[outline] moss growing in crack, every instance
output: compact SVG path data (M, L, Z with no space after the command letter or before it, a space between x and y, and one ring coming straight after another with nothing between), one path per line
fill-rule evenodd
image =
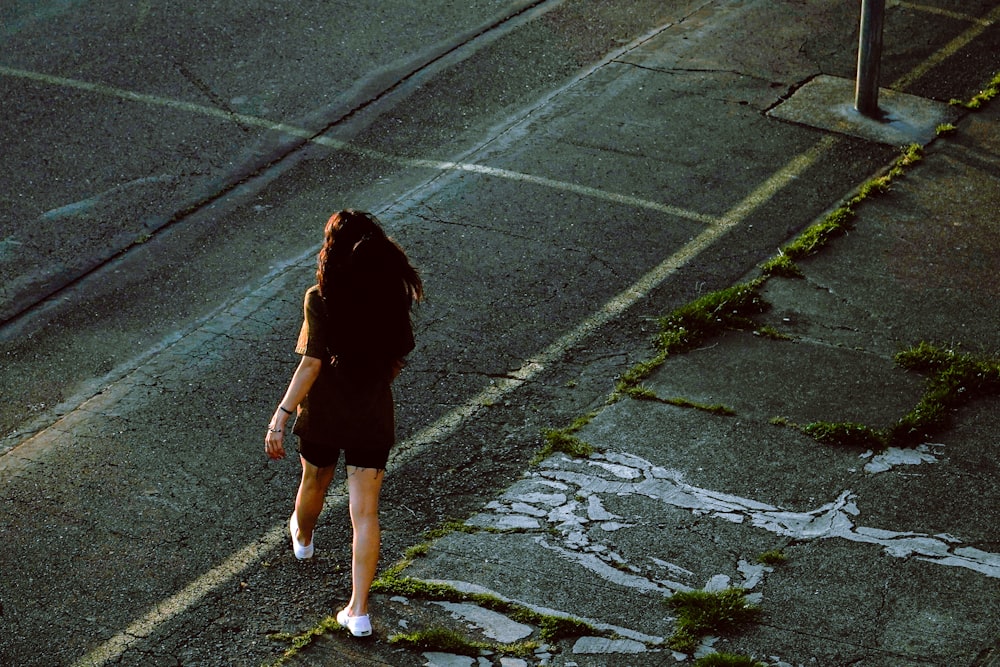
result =
M926 342L921 343L896 355L895 360L900 367L928 375L923 396L915 408L886 431L885 439L888 444L899 446L912 446L948 426L953 411L969 401L987 396L1000 394L1000 359L979 357L949 349L943 349Z
M887 446L884 433L862 424L847 422L834 422L818 421L803 425L794 422L785 417L779 417L770 418L769 424L795 429L823 444L834 446L881 450Z
M708 337L727 330L753 327L752 317L765 311L767 307L758 293L764 279L757 279L707 294L692 302L679 308L660 320L661 334L657 341L658 348L663 352L672 353L691 349Z
M667 604L678 614L674 632L667 642L671 649L686 653L692 653L704 637L711 634L720 634L737 629L741 626L757 619L760 613L760 609L746 601L746 590L738 588L732 588L719 591L688 591L676 593L667 600Z
M764 276L775 276L789 278L802 278L804 275L800 268L796 265L792 258L782 250L775 256L761 265L761 271Z
M656 401L660 400L654 391L645 386L640 384L641 385L629 386L623 388L626 395L630 398L637 400L647 400Z
M722 416L730 416L735 415L735 411L727 406L720 404L706 404L679 397L667 398L662 398L656 395L654 391L642 385L624 388L624 393L630 398L637 400L644 400L658 402L684 408L694 409Z
M593 446L578 438L575 434L588 424L596 415L596 411L578 418L569 426L563 429L549 429L544 431L545 444L532 460L532 464L539 463L555 453L559 452L564 453L572 457L584 458L593 454L595 450Z
M460 633L446 628L435 627L411 633L402 633L391 636L388 642L398 644L410 649L436 651L476 657L485 651L492 651L507 655L526 657L532 654L538 647L537 642L521 642L514 644L498 644L469 639Z
M778 255L762 265L761 270L764 276L802 277L802 273L795 261L815 254L827 245L831 240L844 234L852 227L856 216L855 207L866 199L888 192L893 181L904 173L905 169L920 161L923 155L922 147L917 143L907 146L886 172L865 182L854 196L843 205L827 214L821 221L807 228L792 242L781 248Z
M456 532L467 533L473 533L484 532L484 528L468 525L464 520L456 519L448 519L439 526L429 530L424 533L425 538L432 541L437 540L448 535Z
M906 169L919 162L923 159L923 149L921 145L915 143L907 146L889 169L883 178L888 177L890 182L896 178L903 175ZM860 194L854 197L850 202L852 205L860 202L862 198Z
M674 398L660 399L662 402L679 407L694 409L721 416L732 416L736 414L732 408L721 404L705 404L678 397Z
M668 356L666 352L662 352L652 359L635 365L620 377L612 394L607 401L610 405L624 397L643 398L647 392L652 393L651 391L643 387L641 383L646 379L659 367L663 364Z
M414 545L407 549L404 554L404 560L412 561L418 558L426 556L429 552L430 548L430 544L425 542L420 544Z
M482 642L475 642L452 630L436 627L412 633L392 635L389 639L390 643L398 644L412 649L436 651L476 657L488 646Z
M801 431L821 444L868 449L883 449L885 445L883 437L878 431L866 425L848 422L833 422L817 421L799 427Z
M757 557L757 561L762 564L771 566L784 564L787 560L787 557L782 549L773 549L762 553Z
M948 426L955 410L971 400L1000 394L1000 359L979 357L937 347L925 342L896 354L895 360L899 367L928 375L925 390L917 405L888 428L874 429L866 425L846 422L815 422L805 425L796 424L781 416L771 419L772 424L798 429L820 443L882 450L890 446L911 447L923 442Z
M997 73L989 83L975 96L966 102L954 99L950 101L951 104L963 107L972 110L978 109L1000 94L1000 73Z
M849 206L843 206L828 214L823 220L809 227L798 237L792 242L781 249L781 253L792 261L804 258L814 254L827 245L829 241L845 233L850 227L855 217L853 209Z
M597 629L584 621L570 617L543 614L513 602L507 601L493 595L478 593L466 593L446 584L431 583L414 578L395 575L390 578L384 575L373 583L372 592L416 598L454 602L469 602L490 610L506 615L513 620L521 623L533 625L539 628L541 639L546 642L553 642L563 638L586 635L601 636L609 636L609 633Z
M291 642L291 646L276 661L267 664L271 667L277 667L292 659L317 639L330 631L339 631L341 627L333 616L325 618L312 628L304 632L296 634L290 633L276 633L267 637L276 641Z
M659 319L660 330L655 339L657 354L652 359L635 365L620 377L613 392L607 402L611 404L627 396L635 398L650 398L650 392L641 386L642 382L664 363L670 354L683 352L694 348L711 336L727 330L753 328L752 317L766 310L766 305L759 295L759 290L767 278L762 277L750 282L743 283L707 294Z
M370 589L372 593L429 599L433 599L456 602L466 601L466 595L449 585L428 582L412 577L401 575L401 570L394 567L384 573L373 581Z
M544 433L546 443L533 462L539 462L555 453L560 452L576 458L584 458L591 455L594 451L593 446L577 437L563 430L549 430Z
M773 340L787 341L792 339L791 335L785 334L770 326L763 326L754 331L755 335Z
M557 616L539 614L531 611L529 616L520 617L521 622L533 623L539 627L541 639L549 644L565 638L582 636L586 635L593 636L606 636L610 634L598 630L590 624L579 619ZM519 616L513 615L514 620L519 620Z

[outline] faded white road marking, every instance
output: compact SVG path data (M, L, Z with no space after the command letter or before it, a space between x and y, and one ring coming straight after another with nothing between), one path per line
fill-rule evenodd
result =
M125 651L149 637L158 627L182 613L216 589L220 583L235 578L287 539L286 527L282 525L271 529L258 541L248 545L171 597L158 603L145 615L118 634L75 662L74 667L88 667L105 664L120 657Z
M715 223L716 217L709 215L654 201L520 172L471 163L398 157L378 151L356 147L346 142L302 128L250 115L232 112L209 106L78 80L4 66L0 66L0 74L122 99L130 101L182 111L276 132L303 139L313 143L370 159L410 168L423 168L441 171L462 171L533 184L634 207L647 209L707 224Z
M895 5L916 11L933 14L962 21L973 23L987 27L991 25L996 19L983 18L955 11L923 4L910 2L903 0L891 0L891 5Z
M967 20L973 20L975 24L929 57L912 70L892 83L889 87L898 90L905 90L929 71L940 64L976 39L990 26L1000 20L1000 5L990 12L982 19L975 19L971 17L961 17Z

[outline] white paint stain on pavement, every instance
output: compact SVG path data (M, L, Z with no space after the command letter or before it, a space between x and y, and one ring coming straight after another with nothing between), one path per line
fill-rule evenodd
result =
M902 465L919 465L925 463L934 463L938 462L938 456L932 448L940 448L944 446L940 444L922 444L917 447L904 449L892 447L877 455L873 455L872 450L861 456L861 459L871 459L864 467L865 473L875 474L887 471Z
M442 607L451 614L453 618L462 620L482 630L485 636L502 644L511 644L527 637L534 631L532 627L512 620L503 614L487 609L471 603L457 603L437 601L432 603Z
M993 578L1000 578L1000 555L965 546L952 535L888 530L857 525L859 511L853 491L845 490L829 502L809 511L790 511L761 502L694 486L685 482L681 473L660 467L634 455L610 452L585 459L573 459L559 454L541 463L540 471L516 484L501 499L486 506L492 512L478 515L470 520L471 524L500 527L517 521L518 509L527 506L540 509L532 500L539 484L550 488L555 483L567 499L563 505L548 509L545 528L554 528L561 538L561 544L549 544L545 536L536 538L542 546L614 583L642 590L673 591L687 589L683 583L670 580L652 580L630 569L619 555L599 545L592 545L584 527L595 523L588 514L588 508L604 506L589 499L597 495L620 496L643 496L673 507L735 523L743 523L796 540L841 539L880 546L889 555L900 558L914 558L939 565L967 568ZM913 455L901 455L887 452L880 465L901 459L906 463L928 462L932 458L928 452L919 450ZM756 574L747 571L744 585L759 580ZM543 527L538 516L530 516L537 526Z

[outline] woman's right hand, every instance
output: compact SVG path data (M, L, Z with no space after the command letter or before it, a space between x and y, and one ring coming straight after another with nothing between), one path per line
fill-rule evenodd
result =
M284 458L285 454L283 443L285 425L285 421L276 414L269 424L265 438L265 451L268 457L273 460L278 460Z

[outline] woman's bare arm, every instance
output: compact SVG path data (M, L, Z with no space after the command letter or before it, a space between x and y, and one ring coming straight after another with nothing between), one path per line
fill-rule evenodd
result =
M293 375L283 398L271 419L265 441L265 451L270 459L282 459L285 455L283 443L286 424L290 416L305 397L318 376L322 367L323 361L317 358L307 356L303 356Z

